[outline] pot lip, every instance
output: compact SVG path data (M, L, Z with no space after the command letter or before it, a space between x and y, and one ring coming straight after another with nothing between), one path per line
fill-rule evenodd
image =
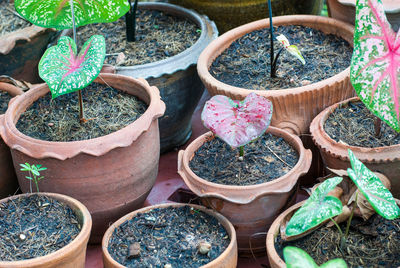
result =
M4 128L0 128L1 137L10 148L17 150L33 158L40 159L48 157L63 160L70 158L82 153L94 156L101 156L116 148L129 146L151 127L153 121L162 116L165 111L165 105L161 98L157 88L148 84L144 79L137 79L121 75L101 73L95 82L108 81L115 78L117 82L122 81L133 84L140 89L131 88L131 92L140 92L141 89L147 94L149 101L147 110L140 117L130 124L113 133L95 138L85 140L65 142L47 141L33 138L24 134L17 129L13 119L23 113L30 104L29 99L31 96L36 101L40 97L47 93L49 89L47 85L43 83L19 96L18 96L11 101L2 121ZM118 84L115 88L125 91Z
M390 13L395 13L400 12L400 7L396 1L390 0L384 0L382 1L384 6L385 12ZM356 0L337 0L340 4L351 7L355 8Z
M69 196L57 193L40 192L38 193L29 193L12 196L0 200L0 204L11 199L15 199L22 196L41 195L50 197L59 201L67 205L72 209L79 213L78 216L81 216L83 221L82 227L79 234L68 244L62 248L58 250L47 255L30 259L23 260L17 261L0 261L0 267L29 267L39 265L43 265L49 262L53 262L56 260L61 260L66 255L68 255L77 250L82 244L86 244L89 238L90 233L92 225L92 219L90 214L87 208L79 201Z
M115 267L125 267L113 259L110 254L108 250L108 244L111 237L115 228L119 226L126 221L130 220L139 213L143 213L152 210L156 208L179 207L189 206L202 211L207 214L212 216L218 220L218 222L222 224L228 233L230 237L230 242L228 246L217 258L201 267L205 268L209 268L213 267L221 261L229 252L233 251L237 252L236 231L232 224L226 217L219 213L214 210L199 205L182 203L163 203L165 204L160 204L146 207L136 210L127 214L119 219L110 226L106 231L103 237L102 242L102 251L103 259L107 259Z
M301 172L304 166L307 172L312 160L307 158L308 154L311 154L309 150L305 149L299 137L292 134L282 129L270 126L265 133L271 132L272 135L281 137L295 149L299 155L299 159L295 166L286 174L269 182L265 182L260 184L241 186L219 184L205 180L194 173L189 166L189 163L193 155L203 143L214 134L210 131L198 137L183 151L182 158L182 170L178 170L188 187L200 197L210 195L210 193L205 193L200 191L191 185L191 180L196 181L207 186L210 190L210 192L216 192L215 189L218 189L223 192L226 191L236 191L234 192L253 191L259 194L255 196L246 196L246 201L250 202L255 199L260 195L265 194L265 188L285 181L289 181L286 185L290 191L297 181L297 179L300 175L296 176L295 173ZM280 193L284 190L269 190L270 193ZM187 178L180 173L187 173L191 179Z
M371 147L365 147L345 145L337 142L328 135L324 129L324 123L332 112L339 106L347 103L360 101L359 97L353 97L334 104L326 108L314 118L310 125L310 131L313 141L320 149L326 153L347 161L349 161L348 153L347 149L351 149L362 162L373 163L387 161L395 161L400 158L398 152L400 149L400 144L370 148Z
M338 81L342 81L349 77L350 73L350 66L344 70L333 76L315 83L308 85L299 87L275 90L252 90L229 85L218 80L211 75L208 69L216 58L231 45L231 43L246 34L256 30L269 27L269 19L262 19L235 28L225 33L210 43L210 44L201 54L198 61L197 68L200 77L206 85L208 84L220 90L243 96L247 96L249 93L254 92L263 96L272 97L284 96L289 94L313 91L327 85L332 85ZM283 25L306 24L315 24L317 29L319 29L318 25L324 25L334 27L340 29L338 32L349 36L348 40L344 37L341 38L345 39L352 48L353 46L352 37L354 33L354 26L344 22L331 18L312 15L288 15L284 16L278 16L272 18L275 26Z

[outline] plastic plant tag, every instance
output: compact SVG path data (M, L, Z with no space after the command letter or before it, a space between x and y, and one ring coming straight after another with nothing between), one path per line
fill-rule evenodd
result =
M233 148L242 146L259 137L266 131L270 123L273 109L272 104L269 100L254 93L250 93L243 101L237 101L221 95L216 95L207 101L202 112L201 117L204 125Z
M283 254L286 265L287 268L319 268L317 267L326 268L347 268L347 265L343 259L337 259L331 260L327 262L320 266L318 266L310 255L305 251L299 248L291 246L288 246L283 249Z
M354 88L360 98L368 109L374 114L381 119L398 132L400 131L399 116L400 116L399 101L400 55L400 32L396 34L392 29L386 18L383 5L380 0L358 0L357 5L353 55L351 63L350 77Z
M360 191L365 197L378 214L387 219L391 220L400 217L400 209L397 205L395 200L390 192L383 184L379 178L371 171L360 161L356 157L353 152L349 148L348 152L352 168L347 170L349 176L356 185Z
M73 26L71 11L70 0L48 0L44 1L32 0L15 0L15 7L18 13L32 23L39 26L47 28L65 29L72 28ZM98 0L94 1L78 0L73 0L76 26L81 26L92 23L103 23L115 21L129 11L130 6L127 0Z
M328 196L328 193L334 189L343 179L340 177L335 177L326 180L318 186L315 190L302 206L291 218L287 225L286 230L286 236L293 236L301 234L317 226L322 223L326 220L334 217L342 213L342 209L343 205L339 199L333 196Z
M290 45L290 44L287 38L282 34L276 37L276 38L284 47L287 51L298 59L303 65L306 63L305 60L302 55L297 46L293 45Z
M59 39L58 44L46 50L39 63L39 75L48 85L54 98L64 94L79 90L90 84L99 74L104 62L105 54L105 41L103 36L99 35L94 35L84 44L78 56L75 42L69 37L65 36Z

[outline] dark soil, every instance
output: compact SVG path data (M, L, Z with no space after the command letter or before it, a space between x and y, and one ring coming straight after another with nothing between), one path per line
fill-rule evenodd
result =
M310 254L319 265L329 260L336 258L343 258L350 267L400 267L400 218L392 221L387 220L377 215L375 215L367 221L356 219L352 221L350 232L345 248L340 249L339 245L340 235L336 227L329 228L325 227L318 229L305 237L295 241L283 243L279 235L275 246L276 250L283 260L282 251L285 246L295 246L301 248ZM345 230L346 222L341 225L342 230Z
M108 250L113 258L118 262L128 267L165 267L164 265L169 264L173 267L188 267L192 268L201 266L210 262L219 256L227 247L230 241L229 235L221 224L214 218L200 211L192 209L188 206L177 208L171 208L155 209L147 213L139 214L132 219L122 224L119 228L115 229L109 243ZM211 250L206 254L201 254L198 249L199 243L205 242L211 245ZM129 249L135 244L140 245L139 254L135 254Z
M110 134L123 128L133 122L143 114L147 108L147 105L136 97L131 95L104 85L96 83L92 83L82 91L84 106L85 117L88 121L85 123L80 123L79 114L78 93L72 93L63 95L52 100L50 92L36 101L21 116L18 121L16 127L23 133L34 138L49 141L74 141L90 139Z
M22 197L0 204L0 261L14 261L34 258L46 255L58 250L70 243L80 233L81 225L79 219L72 209L56 200L43 196L34 195L30 197Z
M198 26L194 23L187 19L168 15L163 12L154 10L142 10L138 9L138 15L136 25L136 42L126 42L126 35L125 18L123 17L116 22L104 24L94 24L83 26L78 29L78 41L79 47L94 34L102 34L105 38L107 55L104 63L123 66L131 66L153 62L177 55L192 46L200 36L201 32ZM119 53L123 53L122 60L117 59Z
M308 27L300 26L280 26L275 28L274 35L284 34L288 39L291 45L297 45L307 63L304 65L296 58L284 50L278 58L277 67L277 78L270 78L270 38L269 29L263 29L252 32L243 36L232 43L230 47L223 52L220 56L215 59L210 68L210 73L218 80L230 85L253 90L271 90L291 88L303 86L323 80L333 76L350 66L352 52L352 48L347 41L336 36L332 35L327 35L320 31ZM275 55L282 46L279 42L275 40L274 45Z
M9 33L17 30L31 25L31 23L30 23L21 17L16 11L13 3L9 3L9 1L5 0L0 0L0 36L2 36Z
M394 131L392 128L382 121L381 126L381 137L377 137L375 134L374 121L376 118L365 106L362 102L349 102L349 103L337 109L329 116L324 125L324 129L329 136L337 142L341 142L353 146L368 147L370 148L400 144L400 134Z
M193 172L200 177L210 182L227 185L235 185L240 186L260 184L271 181L282 176L288 172L295 166L299 158L297 151L282 138L267 133L258 139L244 146L244 157L242 161L239 157L239 149L233 149L227 144L218 138L213 139L203 144L196 152L189 165Z
M12 96L7 93L9 92L1 91L0 92L0 114L4 114L6 111L8 107L8 104L12 97Z

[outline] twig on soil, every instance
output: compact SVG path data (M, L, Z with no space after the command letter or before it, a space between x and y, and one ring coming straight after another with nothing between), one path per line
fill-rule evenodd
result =
M281 158L271 149L267 146L266 148L273 154L274 154L275 158L276 157L282 162L291 168L292 168L294 167L290 165Z

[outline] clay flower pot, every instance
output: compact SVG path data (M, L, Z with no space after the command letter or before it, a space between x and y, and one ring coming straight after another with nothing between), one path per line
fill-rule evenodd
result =
M202 206L190 204L170 203L168 204L163 204L146 207L136 211L130 213L121 218L108 228L103 238L102 243L102 251L104 267L107 268L121 268L125 267L113 259L108 251L108 247L109 241L115 229L125 222L133 218L138 214L148 212L152 210L157 208L176 207L182 207L187 205L192 207L197 210L201 211L212 216L218 220L226 230L230 238L230 242L228 246L222 254L218 257L212 261L205 265L201 266L203 268L220 267L231 268L235 268L237 264L238 255L237 250L237 245L235 229L231 223L222 215L212 210L206 208Z
M265 252L265 232L273 221L279 214L284 209L292 204L296 198L297 190L297 184L299 177L307 172L311 163L311 151L304 148L302 142L298 137L283 130L270 126L266 132L282 138L292 146L293 146L299 155L299 159L297 163L287 174L272 181L261 184L246 186L223 185L210 182L198 176L190 169L189 164L195 153L203 144L213 136L212 132L205 133L192 142L186 149L179 152L178 159L178 173L182 177L186 184L194 193L200 197L203 203L219 212L230 220L235 227L237 233L239 252L248 255L252 252L255 253Z
M269 27L269 20L263 19L238 27L224 34L211 43L202 53L199 58L198 65L198 72L201 79L211 95L224 95L234 99L243 100L250 92L255 92L260 95L268 98L273 103L274 109L271 125L279 127L297 135L308 132L309 125L312 119L322 110L326 107L344 99L354 96L354 91L351 85L349 76L350 70L349 66L343 71L327 79L305 86L294 88L275 90L250 90L229 85L219 81L210 74L208 70L215 59L236 40L246 34L260 29ZM273 22L274 26L287 25L300 25L310 27L321 31L327 34L334 34L344 39L352 46L354 28L350 25L330 18L308 15L295 15L289 16L274 17Z
M310 131L314 142L319 149L325 166L332 169L339 169L346 170L351 166L348 154L348 149L351 149L359 160L365 164L370 170L384 174L391 181L391 192L395 198L400 198L400 144L396 145L372 148L345 145L334 140L325 132L324 127L325 122L331 113L337 108L349 102L356 102L360 99L356 97L335 104L327 108L315 117L310 126Z
M160 100L159 92L156 87L150 87L146 81L142 79L137 80L126 76L110 74L101 74L95 82L106 83L114 88L134 95L148 104L147 111L134 122L114 133L93 139L69 142L53 142L36 139L23 134L16 128L15 124L20 116L35 100L49 92L48 86L43 84L14 99L4 117L3 122L4 126L0 126L1 135L7 145L11 148L11 152L20 187L23 192L29 191L29 183L24 174L20 171L19 163L39 163L48 168L45 175L46 179L40 182L40 190L48 192L56 192L68 195L77 199L87 206L93 218L93 227L91 242L100 242L103 235L109 224L125 214L142 206L154 183L158 172L159 152L159 132L157 119L165 112L165 104Z
M10 150L9 148L0 137L0 175L1 173L0 180L0 199L8 196L13 194L17 191L18 187L18 183L13 166ZM7 83L0 82L0 90L7 92L12 96L20 95L24 92L19 88ZM0 113L0 125L4 115Z
M17 198L21 196L40 195L55 199L69 206L78 216L80 225L82 226L80 233L66 246L50 254L40 257L18 261L0 261L0 267L5 268L17 268L21 267L28 268L49 268L53 267L62 268L83 268L85 265L86 249L90 234L92 225L92 221L91 216L87 208L82 203L75 199L61 194L40 192L40 193L27 194L17 195L0 200L0 204Z

